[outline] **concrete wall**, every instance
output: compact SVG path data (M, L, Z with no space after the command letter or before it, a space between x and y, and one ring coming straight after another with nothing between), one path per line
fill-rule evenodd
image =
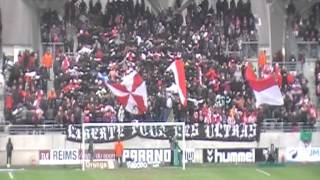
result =
M251 0L251 3L252 11L255 17L259 18L261 22L261 26L257 26L258 31L258 35L259 39L258 38L259 44L260 46L265 47L269 47L269 24L267 15L267 4L265 0Z
M47 135L22 135L6 136L4 135L0 136L0 166L5 164L6 159L5 148L6 143L8 138L11 137L14 147L13 160L13 164L18 165L26 165L31 164L32 159L38 160L38 156L39 150L57 149L80 149L81 143L76 143L70 142L65 140L65 135L55 134ZM237 142L228 142L206 141L187 141L186 146L188 148L195 148L196 150L195 154L196 158L196 162L202 162L202 149L209 148L248 148L269 147L272 142L275 146L280 148L291 147L299 147L303 145L299 139L300 133L261 133L261 143L251 142L245 143ZM169 144L167 140L152 140L137 138L132 139L124 142L125 148L169 148ZM320 147L320 132L318 132L313 134L312 146L316 147ZM114 145L113 143L103 144L95 145L95 148L100 149L113 149Z
M36 8L29 5L26 1L18 0L0 0L0 5L2 12L2 16L3 30L2 34L3 40L3 46L12 46L17 45L31 47L35 49L39 49L40 41L40 16L39 12Z
M283 45L284 45L284 40L283 42L284 35L285 21L286 12L285 11L285 6L283 1L273 1L273 2L270 8L270 14L271 26L270 28L271 32L272 54L274 54L278 51L281 50Z

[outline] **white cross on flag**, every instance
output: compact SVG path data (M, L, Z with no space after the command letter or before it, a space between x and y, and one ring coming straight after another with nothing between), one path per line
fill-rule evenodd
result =
M142 114L146 112L147 110L147 92L146 85L141 76L135 71L132 72L126 76L124 76L121 83L106 83L106 84L113 94L117 97L120 104L124 106L127 111L133 114Z

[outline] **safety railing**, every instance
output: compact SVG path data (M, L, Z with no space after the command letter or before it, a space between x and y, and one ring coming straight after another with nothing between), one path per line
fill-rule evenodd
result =
M226 48L224 51L224 54L230 57L239 57L242 59L257 59L258 57L258 53L259 45L257 41L243 41L242 43L241 41L240 49L238 50L232 50L228 42Z
M249 41L247 42L242 42L241 45L241 57L247 59L256 59L258 58L259 44L257 41Z
M61 133L65 132L65 125L61 124L43 124L41 125L0 125L0 132L12 135L21 134L37 134L54 133Z
M281 132L292 132L299 131L302 129L313 131L320 131L320 123L319 121L312 125L310 123L300 122L295 122L297 123L291 122L285 122L280 119L277 119L271 118L269 119L264 119L261 124L261 132L272 132L276 131Z
M304 55L305 58L312 59L317 59L319 56L319 50L318 52L319 47L319 43L315 41L299 41L297 42L297 46L298 54L296 55Z
M288 61L284 61L282 62L273 62L273 65L277 64L281 67L285 67L287 70L293 72L291 71L301 72L302 70L302 62L297 61L295 62Z
M65 44L62 42L42 42L42 47L44 51L43 53L48 49L50 50L53 56L53 59L57 58L55 57L56 53L58 50L58 48L61 49L61 52L65 52L65 46L64 48Z

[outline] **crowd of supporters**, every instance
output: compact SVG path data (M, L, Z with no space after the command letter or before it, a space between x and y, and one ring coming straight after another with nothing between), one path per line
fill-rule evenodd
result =
M72 0L65 3L65 15L63 19L54 11L50 11L44 15L42 29L43 41L56 42L63 40L65 47L57 50L53 53L47 50L42 57L38 57L36 53L26 51L19 55L19 60L16 64L10 65L6 95L6 117L12 121L41 123L45 120L50 119L58 123L105 122L158 121L174 121L216 123L250 123L266 117L282 118L288 121L297 121L302 120L308 123L313 122L310 101L306 85L307 81L302 75L289 74L285 68L278 68L283 80L279 85L285 97L285 105L280 107L255 107L255 100L251 90L244 79L244 72L245 60L235 56L228 56L224 52L227 47L233 50L240 50L242 41L256 41L256 33L254 17L251 11L250 1L223 1L218 0L216 4L216 11L209 5L208 0L204 0L199 4L192 3L187 9L187 15L184 17L176 11L182 4L177 0L176 5L155 15L146 6L143 0L134 4L133 0L108 2L103 13L102 6L99 0L87 4L83 1ZM133 115L125 111L105 85L104 81L120 82L122 77L133 70L139 72L147 83L148 99L148 112L142 115ZM172 74L166 72L166 69L175 58L182 58L185 63L188 98L188 106L184 107L180 102L178 96L168 90L173 81ZM263 74L274 73L273 67L267 65L259 70ZM47 88L50 82L54 83L52 89ZM77 51L75 54L65 52Z
M41 18L41 38L43 42L64 42L66 33L64 33L64 29L63 19L62 17L58 15L57 11L56 11L49 9Z
M2 45L2 24L1 11L1 7L0 9L0 48ZM1 49L0 51L2 51Z
M305 41L318 41L319 39L319 35L320 35L318 31L320 19L319 20L320 10L320 3L315 3L312 7L310 13L307 17L302 16L296 9L295 4L294 6L294 1L291 0L289 4L287 9L288 21L292 26L293 31L294 35L298 40Z
M320 61L318 61L316 62L315 71L315 75L314 73L315 77L316 92L317 98L318 96L318 100L319 102L320 92Z
M316 121L317 115L317 107L312 102L309 95L308 81L302 74L298 74L295 72L289 72L284 69L281 71L282 77L281 90L284 97L284 104L281 108L277 108L272 112L274 117L284 120L284 122L292 122L295 124L302 121L306 125L313 126Z

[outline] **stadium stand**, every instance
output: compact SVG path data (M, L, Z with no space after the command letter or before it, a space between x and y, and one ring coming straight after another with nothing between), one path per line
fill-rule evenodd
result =
M238 55L226 53L226 49L233 51L241 51L241 42L249 42L258 40L254 16L251 11L250 1L245 2L232 0L229 5L226 0L216 2L216 12L213 7L209 7L208 0L204 0L199 4L193 3L188 6L186 17L174 13L180 6L172 7L162 11L156 15L145 6L144 0L135 4L130 0L108 2L102 13L102 5L99 0L95 4L83 2L67 1L64 8L64 18L57 11L49 10L43 14L41 22L41 37L47 51L41 58L37 52L24 51L19 54L19 61L14 64L7 63L5 68L8 73L5 101L5 118L14 124L69 124L87 122L125 122L140 121L144 122L155 121L165 122L169 121L209 123L234 123L239 122L246 123L255 122L259 119L269 119L294 125L300 122L312 127L317 117L316 108L311 102L309 97L308 80L299 72L291 72L284 66L278 66L282 79L281 91L285 97L285 104L279 108L270 106L255 107L255 98L244 77L245 57ZM116 100L105 85L104 81L120 82L122 76L133 70L138 71L147 83L149 109L144 115L133 115L125 111ZM178 96L167 91L173 81L172 74L165 72L171 61L176 58L185 59L188 94L188 105L185 109L180 102ZM305 41L316 41L318 33L312 30L313 25L308 26L308 21L302 24L295 21L292 27L297 28L297 37ZM272 73L278 64L266 65L261 71L262 75ZM308 33L302 33L303 29L308 29ZM289 13L294 14L291 6Z
M295 11L295 7L292 1L291 3L288 7L287 12L290 17L289 19L291 20L292 28L294 29L294 33L296 37L300 40L305 41L318 41L319 37L318 30L319 22L318 18L319 12L320 3L318 3L314 4L310 13L308 17L303 17L298 13Z
M320 128L319 109L320 85L319 20L320 0L262 0L258 1L244 0L25 0L0 0L0 180L11 179L104 179L186 179L245 179L315 179L319 176L320 148Z

